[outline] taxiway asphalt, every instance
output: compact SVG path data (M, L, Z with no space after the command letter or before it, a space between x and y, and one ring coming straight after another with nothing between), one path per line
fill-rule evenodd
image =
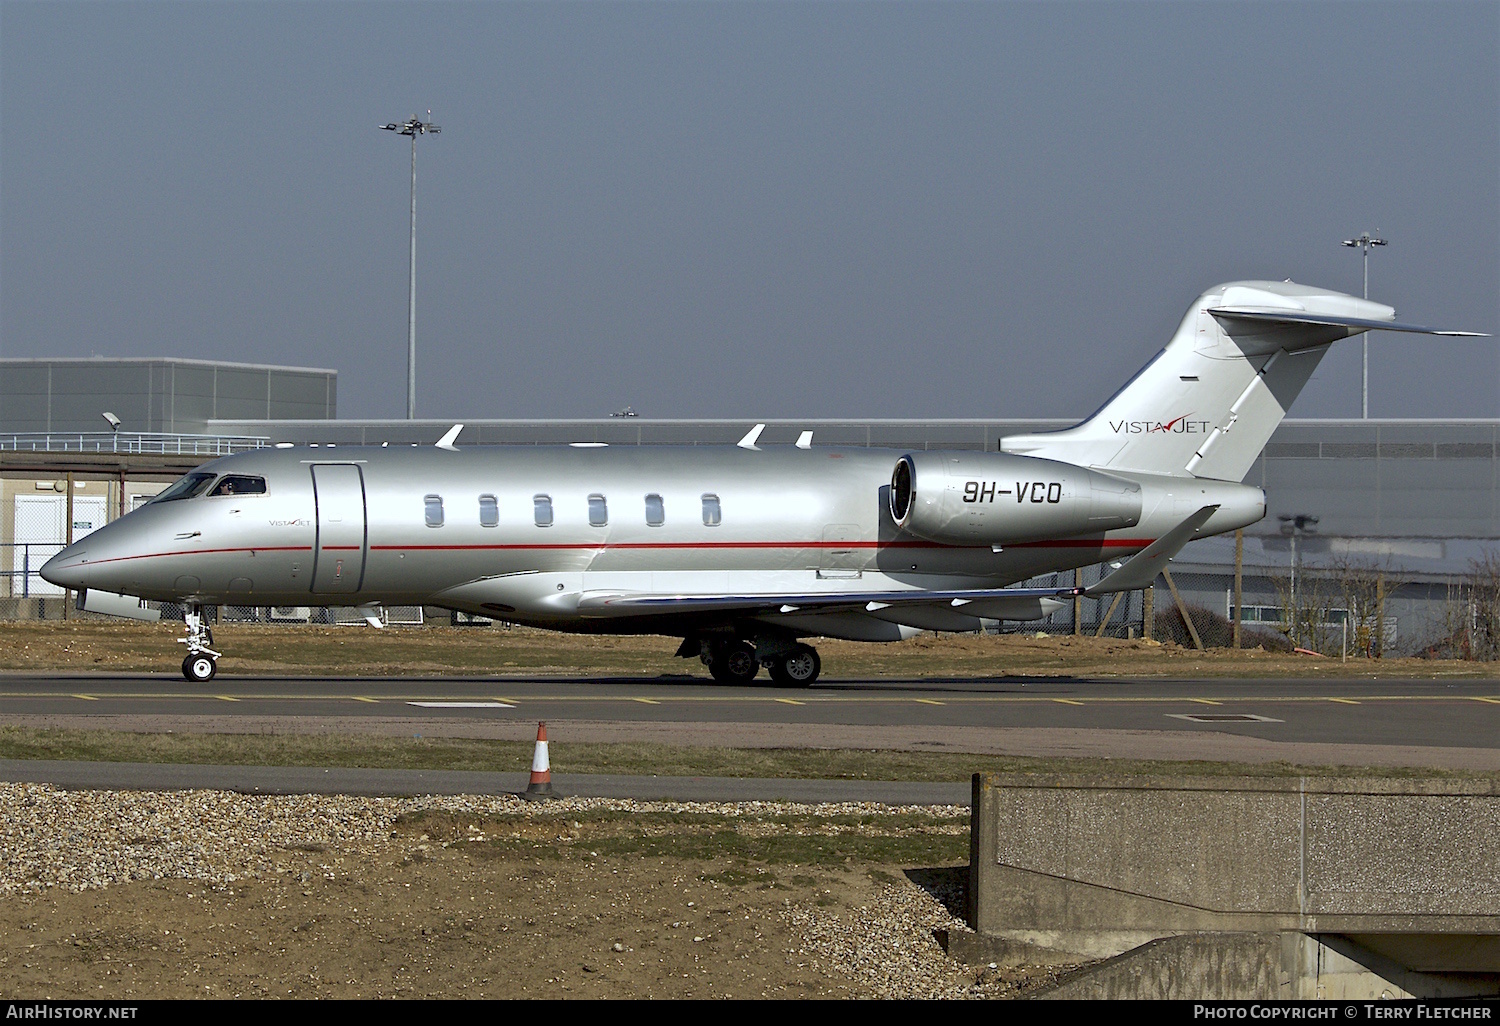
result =
M221 732L333 732L530 739L538 721L547 721L555 743L629 741L721 746L889 748L1022 755L1381 765L1500 771L1500 682L1485 679L1153 680L1051 678L827 680L810 689L718 686L702 677L613 678L305 677L222 676L201 687L164 674L0 675L0 724Z

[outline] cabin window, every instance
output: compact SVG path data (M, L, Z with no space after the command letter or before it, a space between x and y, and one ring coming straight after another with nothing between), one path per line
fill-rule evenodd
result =
M702 499L702 517L704 526L718 526L721 522L721 510L719 497L715 494L703 494Z
M164 502L194 497L202 493L216 476L211 473L191 473L180 479L170 487L155 497L152 501L157 502Z
M553 510L552 501L549 495L539 494L534 496L534 519L537 527L550 527L553 523Z
M215 496L254 494L266 494L266 482L264 478L256 476L236 475L225 475L209 494Z
M654 493L645 496L646 521L648 526L657 527L662 526L664 522L664 506L662 496Z
M479 496L480 525L486 528L497 527L499 519L497 498L493 495L488 494Z
M608 523L608 515L606 498L601 494L589 494L588 501L589 524L593 527L605 527Z
M437 528L443 526L444 520L443 501L441 496L433 494L424 496L425 518L426 527Z

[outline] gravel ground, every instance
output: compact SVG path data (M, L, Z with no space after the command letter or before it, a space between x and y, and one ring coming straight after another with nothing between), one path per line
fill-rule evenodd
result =
M894 807L869 804L697 803L575 798L533 805L512 797L357 798L333 796L255 796L213 791L159 792L65 791L46 786L0 783L0 982L5 997L249 995L281 993L302 996L748 996L1001 997L1048 982L1052 970L976 970L947 958L932 931L966 929L950 912L961 899L952 871L917 884L898 866L776 867L774 872L682 858L589 859L577 830L557 831L570 814L658 813L728 817L737 833L755 837L775 828L770 816L809 816L808 835L849 830L846 817L919 817L938 833L967 832L967 810L957 806ZM463 842L486 841L484 826L442 837L403 828L402 815L425 810L451 814L445 822L535 822L538 832L578 855L547 863L514 852L498 861ZM275 922L295 905L316 952L350 951L349 965L306 972L300 948ZM529 970L520 943L550 917L545 969ZM456 925L465 944L431 947ZM531 891L546 891L550 904L528 912ZM199 982L207 965L233 970Z

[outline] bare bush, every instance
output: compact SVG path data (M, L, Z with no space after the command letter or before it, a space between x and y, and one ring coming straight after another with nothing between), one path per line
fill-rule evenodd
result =
M1466 578L1450 586L1449 599L1445 607L1439 638L1420 654L1431 657L1489 661L1500 659L1500 554L1486 552L1482 558L1471 561L1469 573Z
M1233 624L1229 619L1211 610L1196 606L1187 606L1189 616L1205 648L1230 648L1233 643ZM1154 638L1161 641L1170 641L1186 647L1192 647L1192 640L1180 613L1174 605L1157 611L1153 617ZM1283 634L1242 624L1241 648L1260 647L1267 651L1289 652L1293 647Z

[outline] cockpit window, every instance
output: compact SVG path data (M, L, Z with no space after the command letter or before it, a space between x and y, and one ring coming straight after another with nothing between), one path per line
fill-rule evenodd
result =
M255 476L235 475L227 475L219 481L209 494L213 496L252 494L264 494L266 490L266 483L264 478Z
M170 487L156 496L151 502L158 503L194 497L202 493L214 479L215 475L211 473L194 472L184 476Z

